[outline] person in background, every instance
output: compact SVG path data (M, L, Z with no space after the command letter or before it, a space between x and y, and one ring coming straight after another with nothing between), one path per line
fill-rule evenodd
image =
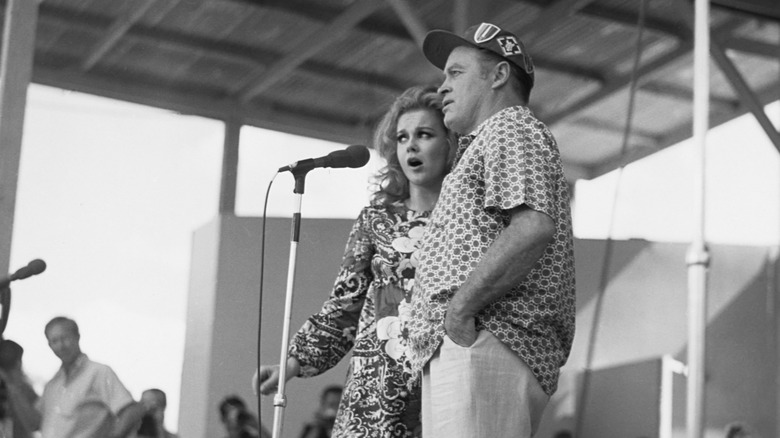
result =
M39 397L30 383L22 368L23 349L18 343L4 338L0 343L0 410L0 417L6 425L10 419L11 426L7 429L12 430L14 438L32 438L33 433L40 421L40 415L35 407Z
M427 438L532 437L550 396L556 391L560 368L567 360L574 336L575 296L573 241L568 189L556 141L550 131L527 107L534 80L534 68L530 57L517 36L489 22L467 28L462 37L440 29L427 33L422 50L429 61L445 73L439 91L443 98L444 125L461 136L457 163L446 180L422 244L413 297L413 308L409 325L413 376L423 373L423 435Z
M745 423L737 421L727 424L724 430L724 438L750 438L755 437L753 433Z
M50 348L63 364L54 376L46 385L37 406L42 416L40 427L43 438L125 438L137 429L144 414L153 408L150 404L136 402L114 372L109 366L92 361L80 350L80 335L78 326L74 320L64 317L55 317L46 324L44 332Z
M418 247L445 176L451 167L456 140L444 126L441 99L434 87L412 87L401 94L385 114L375 131L374 147L387 162L375 178L376 186L369 206L363 208L353 226L348 239L340 270L330 294L319 313L312 315L291 340L286 372L287 378L316 376L333 367L352 350L348 375L332 433L332 437L411 437L420 435L420 386L406 387L410 377L406 333L400 317L410 311L411 290L414 283ZM267 395L276 390L279 378L279 366L260 366L256 374L259 392Z
M300 438L331 438L332 432L341 397L344 389L338 385L332 385L323 389L320 399L320 405L314 415L314 420L304 425Z
M164 424L165 416L165 410L167 406L167 397L164 391L156 388L144 390L141 397L141 402L150 406L150 410L142 417L141 423L136 434L136 438L177 438L177 435L167 431Z
M220 418L227 432L226 438L271 438L271 434L261 425L255 417L248 409L243 399L235 395L231 395L226 397L220 402L219 407Z

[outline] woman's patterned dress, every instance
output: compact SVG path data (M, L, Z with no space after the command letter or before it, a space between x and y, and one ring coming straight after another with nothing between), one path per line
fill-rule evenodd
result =
M290 355L297 358L301 365L301 377L317 375L333 367L353 348L349 370L332 437L412 437L420 435L420 386L411 391L406 387L410 376L407 355L407 331L402 325L400 316L409 312L419 244L430 212L415 212L404 207L375 205L364 208L352 228L339 274L332 292L319 313L310 317L291 341Z

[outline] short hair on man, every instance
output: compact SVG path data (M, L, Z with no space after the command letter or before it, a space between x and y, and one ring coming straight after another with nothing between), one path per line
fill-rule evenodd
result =
M167 397L165 393L165 392L160 389L156 388L151 388L144 391L142 392L145 393L151 393L155 395L160 402L160 407L165 408L167 405Z
M334 385L336 384L327 386L322 390L321 395L321 401L324 401L328 394L338 394L340 397L343 392L343 387L340 385Z
M47 323L44 330L44 334L48 337L48 335L50 328L56 325L61 325L68 328L76 337L80 337L78 325L74 320L67 317L61 316L55 317Z
M237 408L242 411L246 410L246 405L243 399L236 395L229 395L222 400L219 405L219 409L220 415L223 421L224 421L227 415L229 407Z
M518 66L514 63L486 49L474 49L478 52L482 66L482 75L488 74L491 69L500 62L506 62L510 68L510 75L509 84L515 93L521 98L524 105L528 104L530 100L530 94L532 86L529 76Z
M0 340L0 369L9 370L13 368L22 358L24 350L23 347L14 341L6 339Z

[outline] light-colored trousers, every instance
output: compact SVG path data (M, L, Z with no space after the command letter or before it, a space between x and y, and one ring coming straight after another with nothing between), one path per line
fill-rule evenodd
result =
M543 390L530 369L514 352L486 330L481 330L474 344L469 347L461 347L446 336L437 352L425 367L422 382L422 412L423 438L530 438L536 430L549 397Z

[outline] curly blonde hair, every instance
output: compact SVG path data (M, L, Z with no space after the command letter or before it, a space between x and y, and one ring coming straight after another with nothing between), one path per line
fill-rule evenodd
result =
M442 97L435 86L415 86L406 90L395 100L379 123L374 133L373 146L387 163L371 180L375 190L371 197L372 204L392 205L409 198L409 184L397 156L397 125L399 117L408 112L418 110L433 110L439 117L443 118L442 109ZM457 142L455 138L455 134L445 127L449 147L448 158L448 164L452 163Z

